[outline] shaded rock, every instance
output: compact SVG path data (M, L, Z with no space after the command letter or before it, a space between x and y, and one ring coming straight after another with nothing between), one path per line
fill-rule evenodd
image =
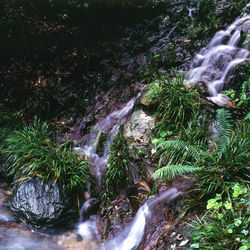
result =
M152 89L149 88L151 87L147 87L147 88L141 96L140 100L139 101L141 104L148 107L153 105L155 104L154 101L153 102L151 95L152 97Z
M46 229L53 228L57 228L61 226L67 226L74 221L77 217L77 207L76 202L72 199L72 195L67 194L63 188L61 188L51 180L47 184L43 184L41 179L36 177L36 178L22 181L19 185L15 184L11 206L11 209L16 220L21 221L38 229L42 228Z
M126 123L124 127L124 137L127 141L129 146L129 149L133 149L134 154L135 153L139 152L139 154L143 154L144 153L148 154L149 149L150 150L148 146L150 142L152 130L154 129L155 125L155 118L152 117L148 115L143 111L142 110L138 110L133 113L131 117ZM136 155L131 155L135 158L137 158Z

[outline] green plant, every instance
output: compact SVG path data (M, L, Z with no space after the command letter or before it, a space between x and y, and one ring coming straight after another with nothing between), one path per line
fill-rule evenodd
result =
M213 146L210 150L210 152L204 152L202 159L206 167L201 170L198 174L200 180L199 181L198 185L201 190L206 193L211 193L215 191L220 191L225 189L230 183L235 181L236 177L239 181L243 181L248 179L248 175L249 169L248 165L249 161L249 149L250 143L248 139L249 137L249 123L246 121L241 121L235 124L235 127L230 129L230 125L228 123L230 116L228 116L228 112L223 109L217 111L217 121L221 121L221 123L217 123L217 129L218 133L216 141Z
M157 152L159 156L159 164L160 168L153 173L152 177L159 183L174 179L179 175L182 174L199 171L202 170L198 163L197 165L191 163L196 161L199 162L200 160L200 147L194 146L189 143L179 140L166 140L163 138L159 139L154 139L153 143L157 143Z
M0 136L0 143L4 140L11 131L16 129L20 128L21 124L21 115L19 112L13 113L7 111L3 111L1 112L0 113L0 127L1 131Z
M216 194L215 198L209 199L207 203L207 211L201 219L197 218L198 219L191 224L194 229L192 235L192 242L191 249L236 249L245 250L250 248L249 233L249 216L250 212L249 208L250 202L250 196L249 187L234 182L231 187L227 189L224 196L221 194Z
M233 89L229 90L228 90L223 91L226 95L232 98L233 100L237 105L237 106L248 105L249 100L250 102L250 97L247 96L249 92L250 84L250 77L248 77L248 80L244 81L241 86L241 92L239 92Z
M73 152L69 143L65 143L59 146L56 145L50 138L52 135L48 128L48 124L45 122L41 124L38 120L35 120L32 126L24 126L22 130L16 130L9 133L3 142L0 150L3 155L5 155L6 159L11 163L7 170L8 175L14 175L18 178L17 181L22 181L23 179L30 178L37 176L41 178L45 182L52 179L60 184L65 186L65 188L69 190L85 189L88 181L92 181L89 171L89 166L87 162L79 158L74 151Z
M208 151L204 144L199 142L193 144L186 141L178 140L165 140L165 138L156 139L152 142L157 144L156 150L159 156L159 167L165 166L161 171L161 168L154 173L153 177L159 181L163 181L175 178L178 174L190 172L194 171L198 171L199 180L197 184L203 194L224 190L232 182L237 178L240 180L245 180L248 178L249 146L248 134L249 128L249 124L246 122L239 122L233 130L231 123L231 116L229 112L223 109L219 109L216 116L217 124L217 136L215 141Z
M185 126L192 116L200 110L200 104L199 93L192 87L186 87L184 84L184 77L185 76L173 71L174 78L172 79L167 75L163 76L159 79L154 82L150 85L151 91L151 98L158 106L157 110L155 114L158 120L157 126L159 131L169 130L176 130L181 126Z
M116 195L118 194L119 190L124 189L127 183L128 179L128 168L127 164L130 157L126 143L123 138L123 137L122 129L117 136L115 138L111 146L111 150L109 154L107 166L106 164L106 171L104 176L105 186L105 192L104 194L105 198L115 199Z

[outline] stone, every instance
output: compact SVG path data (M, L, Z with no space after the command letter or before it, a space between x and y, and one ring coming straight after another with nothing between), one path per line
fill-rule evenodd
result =
M155 118L146 114L143 110L136 110L132 115L129 120L125 123L124 128L124 137L126 140L132 142L127 144L129 144L129 148L134 148L140 150L138 151L142 151L145 149L142 147L146 147L149 145L151 138L151 133L152 131L155 127Z
M139 102L143 105L148 107L149 106L153 104L154 104L151 97L152 95L152 90L149 88L147 88L143 93L141 97L140 98Z
M72 196L68 194L65 190L53 181L49 180L48 184L44 184L40 178L36 177L35 178L22 181L20 184L16 183L13 190L13 195L11 203L11 209L13 213L14 217L17 221L21 221L35 228L40 229L50 229L62 227L67 227L76 220L78 212L77 205Z

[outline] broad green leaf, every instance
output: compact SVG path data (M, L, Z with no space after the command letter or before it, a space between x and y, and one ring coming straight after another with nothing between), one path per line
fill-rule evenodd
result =
M227 203L224 205L226 209L232 209L232 203Z
M239 226L243 223L242 222L240 219L235 219L234 221L234 225L238 227Z

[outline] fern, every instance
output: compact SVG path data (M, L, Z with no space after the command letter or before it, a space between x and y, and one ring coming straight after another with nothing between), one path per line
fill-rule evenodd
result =
M159 181L162 182L171 180L177 177L178 175L187 173L200 171L202 168L203 167L198 167L191 165L168 165L166 166L161 168L155 171L152 176L153 178L154 179Z
M228 143L228 139L231 133L232 129L232 125L231 123L232 119L231 115L229 111L224 109L219 109L217 110L216 119L217 123L216 127L217 131L217 140L216 138L217 144L218 149L222 155L224 152Z
M190 143L184 141L178 140L169 140L159 143L159 144L157 148L159 151L160 155L160 159L159 163L161 164L167 161L170 161L170 163L175 162L173 163L178 163L182 162L182 163L188 160L194 160L199 161L200 159L200 154L201 150L199 146L201 146L199 144L195 145L191 145Z

